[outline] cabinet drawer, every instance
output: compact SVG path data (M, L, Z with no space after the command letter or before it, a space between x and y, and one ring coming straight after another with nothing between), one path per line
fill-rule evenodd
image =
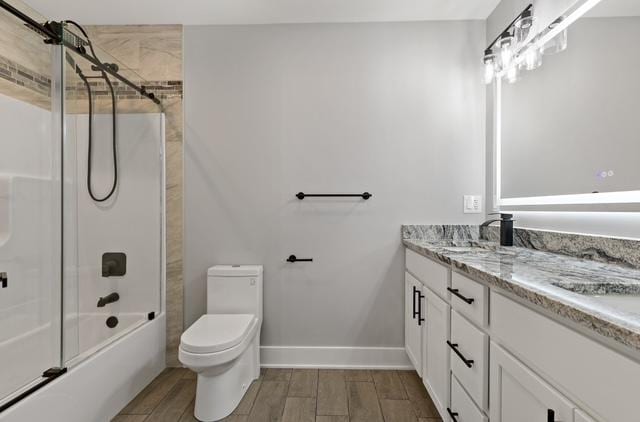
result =
M488 393L487 389L488 377L488 335L481 331L455 311L452 311L451 322L450 358L452 371L478 406L484 410L488 409Z
M448 293L447 289L450 284L450 269L429 259L418 254L410 249L406 249L406 268L412 275L416 277L426 286L443 298L448 298Z
M488 326L488 304L489 288L458 273L453 272L450 291L451 295L451 301L452 307L475 323L482 327Z
M483 413L472 401L459 383L455 376L451 376L451 406L448 410L450 421L463 422L487 422L488 418Z

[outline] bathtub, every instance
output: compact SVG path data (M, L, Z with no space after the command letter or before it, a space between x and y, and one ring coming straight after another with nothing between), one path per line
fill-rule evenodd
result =
M68 372L0 414L0 422L20 422L42 420L53 422L108 422L165 368L165 357L166 319L164 312L149 322L146 315L136 314L119 315L120 323L113 330L105 326L107 314L82 314L72 321L83 335L77 336L77 354L67 364ZM25 338L12 340L21 343L13 343L14 351L24 351L27 338L37 343L39 337L51 334L51 327L40 327L25 334Z
M97 352L111 343L139 327L148 320L147 315L142 313L120 313L116 314L98 313L85 313L65 319L65 358L67 367L72 367L83 361L88 357ZM118 320L118 324L113 328L109 328L106 323L107 319L114 315Z

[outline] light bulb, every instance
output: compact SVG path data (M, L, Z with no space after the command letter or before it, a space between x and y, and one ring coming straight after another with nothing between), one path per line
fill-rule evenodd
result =
M515 30L515 41L519 44L524 43L527 39L532 30L534 23L534 18L531 9L527 9L518 19L514 24Z
M518 66L510 66L507 71L506 76L508 83L512 84L518 81L520 75L519 71Z
M504 33L500 39L500 53L501 63L503 68L508 68L510 65L513 58L514 36L509 33Z
M540 50L537 46L533 45L526 51L523 64L525 69L530 71L539 68L542 64L542 54Z
M493 81L496 71L495 55L491 49L485 50L484 59L485 71L484 76L485 84L489 84Z
M492 83L495 75L495 67L494 63L485 63L485 71L484 78L485 84L489 85L490 84Z

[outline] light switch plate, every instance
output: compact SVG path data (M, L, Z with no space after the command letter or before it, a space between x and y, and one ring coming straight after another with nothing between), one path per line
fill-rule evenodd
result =
M482 213L482 196L478 195L464 195L464 203L463 210L465 214L477 214Z

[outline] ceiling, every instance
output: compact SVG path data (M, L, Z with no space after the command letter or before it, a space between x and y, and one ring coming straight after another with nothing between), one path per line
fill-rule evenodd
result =
M501 0L181 0L23 0L46 17L57 20L72 19L84 24L182 24L186 25L231 24L304 23L335 22L371 22L486 19Z

